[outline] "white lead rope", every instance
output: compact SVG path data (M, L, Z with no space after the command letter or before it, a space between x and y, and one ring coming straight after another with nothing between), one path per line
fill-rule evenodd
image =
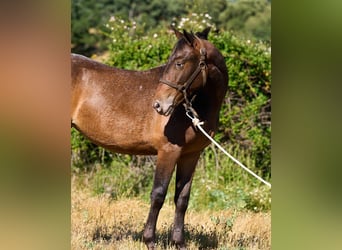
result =
M198 127L201 132L212 142L224 153L229 157L236 163L245 170L259 180L271 188L271 184L263 179L259 176L246 167L231 155L222 147L201 127L201 125L205 124L198 119L199 118L194 118L189 115L188 112L186 112L187 116L191 119L195 127Z

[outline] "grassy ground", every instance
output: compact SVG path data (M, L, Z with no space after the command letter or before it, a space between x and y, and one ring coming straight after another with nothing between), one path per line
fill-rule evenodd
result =
M73 180L72 185L71 232L72 240L71 245L72 249L121 249L125 250L138 249L146 249L142 241L142 235L145 221L148 213L149 205L147 202L137 198L113 200L109 195L103 194L94 196L91 191L86 188L79 188ZM197 211L189 209L186 216L186 237L188 249L219 249L223 250L248 249L271 249L271 212L259 212L257 213L248 211L228 210L212 211L206 210ZM158 249L177 249L169 243L170 230L173 221L174 207L172 204L166 203L161 210L157 226L157 239Z

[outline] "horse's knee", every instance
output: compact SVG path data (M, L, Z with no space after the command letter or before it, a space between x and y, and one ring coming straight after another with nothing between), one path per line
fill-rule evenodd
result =
M177 198L176 196L174 201L176 206L177 211L184 212L187 210L189 199L189 195L179 195Z
M160 209L162 206L164 202L166 194L166 190L164 188L160 187L152 190L151 195L151 203L154 209Z

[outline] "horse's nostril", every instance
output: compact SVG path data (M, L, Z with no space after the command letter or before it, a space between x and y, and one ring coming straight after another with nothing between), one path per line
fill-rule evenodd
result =
M153 105L153 108L157 110L161 109L160 108L160 104L157 100Z

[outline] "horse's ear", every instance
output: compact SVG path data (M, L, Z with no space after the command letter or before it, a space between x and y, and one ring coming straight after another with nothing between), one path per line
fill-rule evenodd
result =
M175 34L178 39L181 39L183 36L184 35L175 28L176 27L170 26L170 28Z
M197 32L196 35L197 36L202 39L208 40L208 35L211 29L211 27L208 27L206 28L202 31L201 32Z
M192 32L190 33L183 29L183 32L185 40L192 46L195 38L194 34Z

